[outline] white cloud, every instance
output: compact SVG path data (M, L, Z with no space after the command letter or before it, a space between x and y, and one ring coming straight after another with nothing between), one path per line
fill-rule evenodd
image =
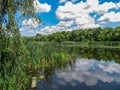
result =
M70 27L74 24L74 21L66 21L68 22L64 21L60 21L57 25L51 26L47 26L43 28L39 31L36 33L45 34L51 34L56 32L67 31L71 31L73 28Z
M102 16L97 20L101 23L116 22L120 22L120 12L114 13L116 12L110 12L108 13L107 13Z
M31 18L27 20L25 20L22 22L22 26L26 27L30 29L31 28L37 28L35 27L39 26L39 24L36 20L35 18Z
M77 29L82 29L95 28L100 27L100 25L96 24L92 24L88 23L90 24L86 24L79 26L77 26Z
M34 18L29 18L31 19L25 19L22 23L22 28L21 26L20 30L21 33L25 32L35 34L35 29L40 25L39 21Z
M87 0L87 2L86 3L92 7L98 7L99 3L99 1L97 0Z
M83 8L87 7L86 6L86 4L82 2L77 4L73 4L72 2L68 2L63 6L59 6L56 12L57 17L61 20L69 20L67 19L71 20L69 19L74 19L80 16L83 16L81 15L86 13L84 12L88 12L84 10L83 12Z
M34 0L36 1L33 1L34 6L37 13L42 12L49 12L51 9L51 5L46 4L48 3L41 4L38 0Z
M99 25L90 23L89 24L87 23L83 25L84 24L76 25L76 21L72 20L69 21L60 21L57 25L51 26L47 26L44 28L43 28L38 32L36 33L43 34L51 34L56 32L69 31L80 29L90 28L94 28L99 27Z
M59 27L69 27L74 24L74 21L70 21L66 22L67 21L62 21L56 25Z
M88 2L86 3L82 2L75 4L71 3L73 2L68 2L63 6L59 6L56 12L56 16L57 16L59 20L64 21L68 20L69 21L74 21L74 24L77 25L76 29L92 28L99 27L99 26L100 25L96 24L95 23L94 17L92 17L88 14L94 10L90 8L93 4L94 3ZM96 8L98 6L97 4ZM96 1L98 0L93 0ZM98 3L97 1L96 4Z
M83 15L79 17L75 20L76 22L76 24L81 25L92 23L94 23L94 19L87 14L83 14Z
M107 12L108 12L109 9L116 8L117 4L116 4L112 2L106 2L102 4L101 3L100 5L98 0L87 0L87 6L88 4L89 8L87 8L89 12L89 13L94 12L96 12L98 14L103 14Z
M56 12L57 17L61 20L77 17L78 15L76 14L86 14L84 13L88 14L94 12L96 12L98 14L103 14L109 12L107 11L113 8L120 7L120 4L118 3L116 4L112 2L106 2L102 4L101 3L100 5L98 0L87 0L87 2L82 2L82 1L76 4L73 4L73 3L69 1L63 6L59 6Z
M100 14L104 14L104 13L108 12L108 10L116 7L116 4L112 2L106 2L104 3L98 6L100 7L96 8L96 12L99 14L100 12Z
M112 2L106 2L102 4L101 3L100 5L98 0L87 0L87 2L82 2L82 1L76 4L71 3L73 2L68 2L63 6L59 6L56 12L57 17L61 20L71 19L75 19L76 18L84 15L87 14L89 15L89 13L97 12L95 13L99 14L103 14L107 12L109 12L107 11L113 8L117 8L115 7L118 6L118 5Z

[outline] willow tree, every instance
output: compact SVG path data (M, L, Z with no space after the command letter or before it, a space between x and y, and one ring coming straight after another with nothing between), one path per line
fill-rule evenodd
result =
M26 19L34 17L36 18L35 10L34 8L33 1L36 1L34 0L0 0L0 74L2 74L2 77L5 77L5 72L10 73L13 67L18 65L16 63L18 59L19 56L20 58L21 54L21 53L23 49L21 40L20 35L20 30L19 32L20 25L19 21L23 18L22 17L26 18ZM7 70L6 68L7 66ZM5 71L6 70L8 71Z

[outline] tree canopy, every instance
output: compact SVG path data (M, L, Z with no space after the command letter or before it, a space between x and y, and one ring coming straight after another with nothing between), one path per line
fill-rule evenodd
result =
M38 35L37 33L36 38L30 38L37 41L52 41L56 42L69 41L120 41L120 26L119 26L115 28L98 28L88 29L76 30L70 31L64 32L66 31L61 32L57 32L52 34L46 35Z

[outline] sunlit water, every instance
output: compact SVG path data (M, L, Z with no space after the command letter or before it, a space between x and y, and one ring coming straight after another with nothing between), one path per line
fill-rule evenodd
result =
M43 79L38 82L37 90L120 90L120 64L116 63L113 61L105 61L103 60L99 61L94 59L76 58L76 60L74 60L74 62L69 63L67 66L61 69L57 69L51 76L50 80L47 81Z

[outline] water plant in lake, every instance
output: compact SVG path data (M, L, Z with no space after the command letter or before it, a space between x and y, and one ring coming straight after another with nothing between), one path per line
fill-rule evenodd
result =
M52 43L40 44L37 42L35 42L31 41L26 43L24 42L29 53L29 62L28 60L27 65L32 68L32 67L36 67L37 70L38 67L51 66L49 65L54 65L54 63L61 62L62 64L62 61L66 61L70 59L70 55L66 53L66 49L65 51L63 47L63 49L59 46L57 45L59 44ZM31 63L32 62L34 63Z

